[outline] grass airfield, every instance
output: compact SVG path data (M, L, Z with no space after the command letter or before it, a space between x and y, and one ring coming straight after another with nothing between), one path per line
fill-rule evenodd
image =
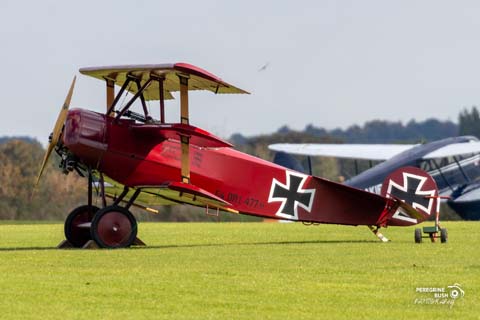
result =
M383 232L393 242L381 243L364 227L335 226L331 225L305 226L299 223L139 223L139 236L149 247L114 250L59 250L54 248L63 238L63 224L0 224L0 319L298 319L427 319L438 318L461 319L480 319L480 277L479 222L446 222L442 225L448 228L450 241L446 244L425 242L417 245L413 240L413 228L388 228ZM416 287L445 287L458 282L466 294L452 305L415 304L415 299L431 296L416 292Z

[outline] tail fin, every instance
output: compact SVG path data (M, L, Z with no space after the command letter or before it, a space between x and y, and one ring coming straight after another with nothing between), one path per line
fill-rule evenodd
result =
M277 151L279 152L276 152L273 160L274 163L295 171L304 173L308 174L307 170L303 167L299 161L289 154L281 151Z
M403 167L391 173L385 180L382 186L381 194L386 197L401 200L399 208L392 215L388 217L388 225L400 225L404 226L417 224L427 219L435 214L439 209L438 191L437 186L434 180L429 174L418 168L414 167Z

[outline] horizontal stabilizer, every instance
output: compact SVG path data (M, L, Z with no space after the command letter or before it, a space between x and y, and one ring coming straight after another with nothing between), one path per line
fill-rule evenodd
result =
M148 124L134 125L130 128L138 135L153 138L160 137L158 138L167 139L180 140L182 136L190 138L189 143L202 148L211 148L232 147L231 144L208 132L197 127L186 124L179 123L175 124Z
M394 199L399 203L399 207L403 213L415 219L417 219L417 221L422 221L424 220L424 216L418 211L414 208L413 209L412 205L406 202L401 199L396 197L391 197Z
M385 221L384 216L395 211L398 207L398 202L394 199L389 199L373 193L358 189L317 177L313 176L309 187L315 189L316 197L311 210L319 216L313 218L312 221L318 221L324 223L343 224L350 225L374 225L381 226L385 225Z

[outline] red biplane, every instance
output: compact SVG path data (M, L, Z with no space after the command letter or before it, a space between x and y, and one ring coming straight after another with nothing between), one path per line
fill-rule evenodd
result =
M61 157L61 166L65 173L73 171L88 178L88 199L86 204L73 210L65 220L65 236L73 247L82 247L91 239L99 246L107 248L128 247L136 240L137 222L129 210L132 205L138 205L150 211L156 211L141 204L173 204L184 203L212 210L251 215L268 218L307 222L352 225L367 225L382 241L387 240L378 231L379 227L412 225L421 222L436 212L438 192L434 181L427 173L415 168L402 168L386 179L383 196L350 187L317 177L306 175L234 150L230 143L190 124L188 94L190 90L206 90L219 94L248 93L227 83L211 73L186 63L98 67L80 69L80 73L102 80L106 83L107 108L105 114L83 109L69 109L75 81L74 79L55 125L37 180L37 185L46 163L53 150ZM175 91L180 93L180 122L165 123L165 100L172 99ZM159 100L159 119L153 119L146 104L150 100ZM93 188L99 186L103 208L95 206L92 199ZM129 93L129 102L119 107L120 98ZM141 112L134 112L131 107L136 100ZM115 95L115 85L120 88Z

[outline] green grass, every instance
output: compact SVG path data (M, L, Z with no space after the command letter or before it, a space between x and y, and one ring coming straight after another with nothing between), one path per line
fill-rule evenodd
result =
M145 248L113 250L58 250L53 247L63 238L63 224L0 224L0 319L323 319L480 319L480 261L479 236L480 222L445 222L450 238L448 244L432 243L414 244L413 239L413 228L389 228L383 233L394 241L382 244L364 227L355 227L320 225L307 227L299 224L263 223L234 223L186 224L140 223L139 235L149 246ZM414 303L415 298L426 297L414 291L418 287L445 287L454 283L460 283L465 292L465 297L458 299L452 308L445 305L420 305Z

